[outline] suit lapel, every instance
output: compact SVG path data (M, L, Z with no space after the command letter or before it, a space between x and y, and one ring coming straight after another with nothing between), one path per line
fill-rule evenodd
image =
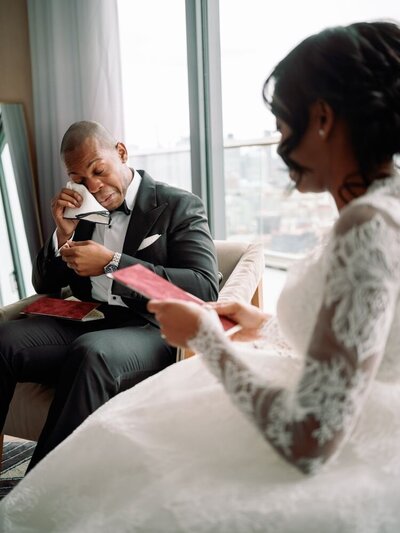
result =
M167 203L157 205L156 185L155 181L144 171L139 171L142 178L135 204L133 209L123 247L123 251L129 255L134 255L143 240L148 234L154 224L168 205Z

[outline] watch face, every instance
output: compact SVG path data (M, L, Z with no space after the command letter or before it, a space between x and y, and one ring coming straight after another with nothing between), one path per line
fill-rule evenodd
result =
M115 272L117 269L117 265L113 264L114 263L109 263L104 267L104 271L107 275L108 274Z
M109 274L115 272L118 268L121 256L121 253L116 252L113 257L111 261L106 265L105 264L104 270L105 274Z

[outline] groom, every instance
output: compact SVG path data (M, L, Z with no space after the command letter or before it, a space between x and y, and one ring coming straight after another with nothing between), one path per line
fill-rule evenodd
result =
M174 362L175 352L161 337L154 317L147 312L145 299L135 292L109 279L105 274L130 265L140 264L203 300L216 300L218 292L217 271L215 252L202 202L193 194L154 180L145 171L137 171L127 165L128 155L125 144L116 141L106 129L98 123L85 121L72 124L65 134L61 144L61 154L70 180L82 184L111 215L110 224L103 225L81 220L64 218L64 209L81 207L83 197L71 188L63 188L52 201L51 207L56 229L40 251L33 269L33 285L38 293L59 293L61 288L69 286L77 299L98 301L106 319L89 322L75 322L43 316L9 322L0 326L0 430L4 424L17 381L51 384L55 389L54 399L30 464L30 468L75 430L82 421L110 398Z

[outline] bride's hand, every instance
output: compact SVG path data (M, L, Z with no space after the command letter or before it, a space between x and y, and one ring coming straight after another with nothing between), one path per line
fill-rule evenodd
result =
M201 314L208 312L198 304L190 302L185 302L178 300L168 299L170 300L150 300L147 305L147 310L154 314L160 325L161 336L171 345L186 348L188 341L196 336L198 330Z
M229 301L225 302L211 302L206 305L215 310L219 315L228 317L242 326L241 330L231 336L231 340L244 342L254 340L260 337L262 328L271 317L271 316L265 313L258 308L252 305L234 301Z

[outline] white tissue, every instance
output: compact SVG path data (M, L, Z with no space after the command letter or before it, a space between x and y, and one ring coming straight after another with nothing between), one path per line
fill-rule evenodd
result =
M72 189L78 192L83 198L82 205L78 208L72 208L68 207L64 209L64 218L69 219L83 219L91 222L103 224L109 224L110 218L110 212L102 206L88 190L84 185L70 181L66 183L66 188Z

